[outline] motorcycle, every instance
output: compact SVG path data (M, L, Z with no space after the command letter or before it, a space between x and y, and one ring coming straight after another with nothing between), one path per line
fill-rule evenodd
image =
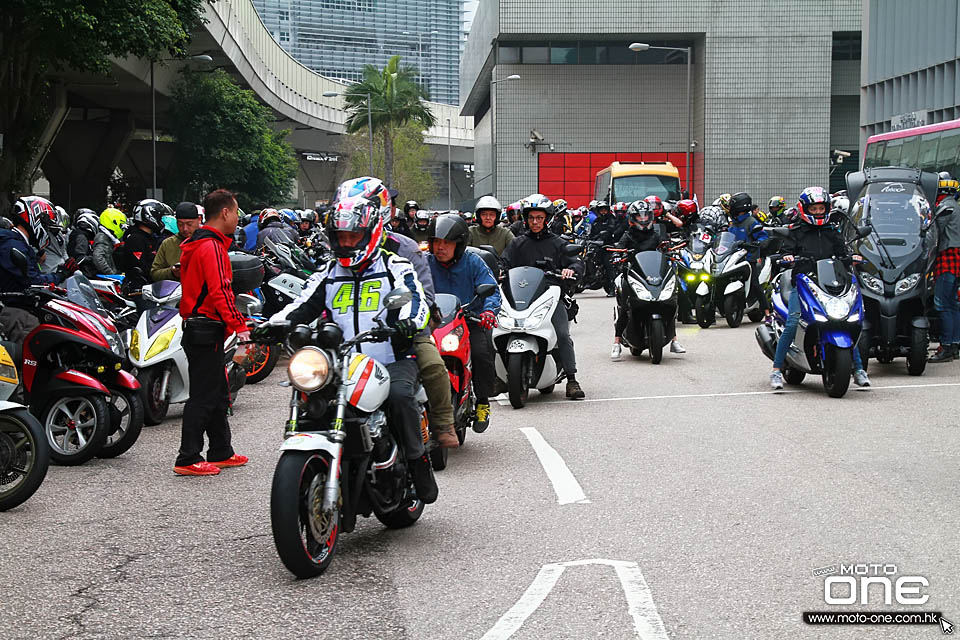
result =
M23 503L33 495L42 483L47 473L50 457L50 447L41 424L23 405L10 401L11 396L20 383L17 370L10 352L16 353L20 346L9 342L0 345L0 511L11 509Z
M677 286L677 274L673 258L661 251L646 251L637 253L630 258L623 258L624 270L617 276L616 285L619 296L626 290L628 320L621 339L622 343L629 348L631 355L639 357L644 350L649 350L652 364L660 364L664 347L670 342L666 335L666 324L677 312L678 299ZM629 253L624 249L607 249L611 251ZM614 313L621 312L618 305ZM675 245L670 250L680 249Z
M587 289L592 290L604 289L607 285L607 272L606 255L604 249L605 243L600 240L581 240L574 245L580 248L581 258L584 264L584 276L577 281L574 288L574 293L579 293Z
M289 333L287 343L294 351L287 368L291 389L290 412L271 489L271 527L276 548L283 565L300 579L320 575L328 568L334 558L340 533L353 532L358 515L373 516L389 528L402 528L414 524L423 513L424 503L417 498L400 439L395 438L390 426L393 418L387 403L391 380L386 366L353 349L362 343L387 340L394 332L379 319L383 312L375 318L376 327L344 341L342 329L334 323L322 324L316 329L300 324ZM397 289L384 296L384 311L399 309L412 298L410 291ZM416 394L421 404L421 428L425 444L429 437L423 388Z
M754 269L760 268L759 280L761 288L768 287L771 281L773 265L769 257L764 258L760 266L747 259L748 251L757 247L756 245L739 241L733 233L724 230L720 235L716 245L707 252L704 262L710 269L710 280L702 280L696 290L695 308L698 324L705 328L713 324L718 310L722 313L731 329L741 325L745 311L752 321L759 322L763 317L763 310L755 300L747 307L746 300L751 294L751 277ZM765 290L761 297L767 296Z
M704 294L709 292L711 249L719 235L710 225L698 224L691 231L687 245L680 252L681 261L677 265L678 276L681 290L678 297L681 318L688 317L690 311L695 308L698 288ZM708 322L699 326L706 328L712 323ZM697 321L701 320L698 314Z
M182 346L183 322L179 309L181 294L181 284L175 281L159 281L143 288L142 296L144 301L153 306L142 313L130 339L129 358L137 378L145 391L144 423L151 426L160 424L166 416L170 404L185 403L189 397L189 374L187 358ZM237 335L233 333L224 340L224 359L232 399L245 383L246 372L242 367L232 361L238 347Z
M847 392L853 370L853 351L859 338L863 316L863 302L857 277L837 259L821 259L815 263L811 275L797 274L796 287L801 303L801 317L796 336L787 354L783 374L785 381L793 385L800 385L807 373L820 374L829 397L840 398ZM777 342L783 332L788 316L789 298L794 287L789 270L785 270L777 279L773 296L774 322L772 327L762 323L756 330L756 339L764 354L772 361L775 357ZM870 233L869 228L862 227L856 235L861 238ZM774 233L786 233L786 229L773 229Z
M929 326L926 301L931 293L926 276L930 271L936 255L937 229L933 224L920 170L883 168L852 173L847 176L848 183L858 190L848 192L862 195L855 202L850 218L852 227L867 224L872 226L873 232L859 243L858 252L865 260L856 268L861 285L865 311L861 336L858 344L865 369L871 356L883 363L889 363L898 357L905 357L908 374L918 376L926 370Z
M470 337L467 319L475 319L465 311L476 301L490 296L496 289L495 285L485 284L477 287L475 298L463 306L455 295L447 294L436 294L435 302L439 311L439 320L432 332L432 337L447 368L451 384L451 396L453 401L455 430L460 444L464 442L467 431L475 417L476 399L473 391ZM439 471L446 468L448 453L448 448L434 447L429 454L434 470Z
M498 318L498 326L492 330L496 359L497 378L505 382L511 404L516 410L525 406L530 388L536 388L543 394L550 394L565 375L557 357L557 336L552 321L554 311L561 302L562 291L560 285L548 283L548 279L563 279L559 271L549 271L536 267L514 267L507 272L505 286L502 286L502 306ZM567 245L573 252L577 252L577 245Z

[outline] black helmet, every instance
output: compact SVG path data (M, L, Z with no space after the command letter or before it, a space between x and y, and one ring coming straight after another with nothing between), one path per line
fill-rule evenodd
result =
M960 183L952 177L950 173L946 171L941 171L938 175L938 194L944 195L953 195L958 193L958 187L960 187Z
M432 251L432 240L437 238L457 243L456 244L454 256L454 261L459 260L463 254L470 238L470 233L468 224L459 215L447 213L435 218L430 221L428 232L428 241L431 245L431 253Z
M738 216L742 213L753 211L753 205L751 196L745 192L739 192L731 195L729 202L729 215L732 217Z
M403 212L408 215L411 209L415 209L420 210L420 206L419 203L413 200L405 202Z
M170 215L174 215L173 210L167 205L155 199L146 199L140 201L134 208L132 214L131 219L134 224L143 224L147 226L154 232L158 231L163 227L162 220L163 216Z
M92 210L88 208L80 208L74 213L73 222L74 226L82 229L91 235L95 235L99 228L99 216Z

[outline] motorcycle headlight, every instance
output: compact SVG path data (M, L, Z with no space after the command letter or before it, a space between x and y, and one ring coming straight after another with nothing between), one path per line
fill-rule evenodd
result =
M676 278L670 277L669 281L664 287L659 296L658 300L663 301L667 300L673 296L676 286Z
M634 292L640 300L647 301L652 301L653 299L652 295L646 287L636 280L630 279L630 284Z
M311 393L318 390L327 384L330 378L330 361L327 355L317 347L308 346L301 349L292 356L288 365L288 377L292 385L297 389L306 393Z
M867 289L879 295L883 295L884 289L883 282L878 278L870 274L861 272L859 274L860 280Z
M898 281L895 287L895 295L899 295L905 293L915 287L919 282L921 278L921 274L913 274Z
M514 330L520 328L519 322L513 317L508 314L503 308L498 315L498 327L505 330Z
M159 334L150 346L144 359L148 360L158 355L167 349L169 346L176 333L176 328L171 328Z
M850 311L850 307L847 302L840 298L829 298L824 305L828 316L835 320L845 319Z
M457 327L452 331L441 339L440 348L441 352L454 352L458 350L463 331L461 327Z
M131 334L130 346L129 348L131 357L135 360L140 360L140 336L138 330L134 329Z
M524 323L524 326L531 328L535 327L541 324L551 310L553 304L553 300L547 300L539 305L526 319Z

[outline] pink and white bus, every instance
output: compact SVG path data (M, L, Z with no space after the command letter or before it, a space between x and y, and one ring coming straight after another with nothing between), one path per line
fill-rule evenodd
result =
M960 172L960 119L875 135L868 138L864 154L863 168L883 166L899 166L915 168L931 172L948 171L955 178Z

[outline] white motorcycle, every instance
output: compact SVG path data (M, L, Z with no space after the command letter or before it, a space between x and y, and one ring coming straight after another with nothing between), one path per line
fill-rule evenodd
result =
M142 313L131 335L128 357L135 368L135 374L145 392L144 423L148 425L159 425L166 415L170 404L184 403L189 397L189 378L187 357L182 347L183 322L178 309L181 293L180 283L175 281L159 281L143 288L143 299L158 305ZM232 397L245 383L246 371L232 360L238 346L237 334L233 333L224 341L224 355ZM259 312L260 302L255 297L241 293L237 298L238 309L243 313Z
M704 257L703 262L696 265L709 273L709 280L701 280L695 292L694 306L698 324L705 329L714 323L718 311L724 316L728 325L733 328L741 325L745 311L752 322L762 321L764 309L754 300L748 307L745 300L751 296L751 277L754 269L760 268L758 278L761 288L761 298L767 299L773 273L773 266L769 258L765 258L758 268L757 263L747 260L749 244L738 241L731 232L723 232L716 246L709 249Z
M9 400L19 383L18 371L10 354L19 352L22 346L11 342L0 344L0 512L16 507L34 494L45 478L50 460L50 446L43 427L25 406Z
M509 270L501 289L502 306L498 318L498 326L491 331L496 353L495 365L497 377L506 384L511 405L518 409L525 406L530 388L536 388L543 394L552 393L556 384L565 378L557 353L557 335L551 320L557 305L563 304L561 287L548 281L561 278L560 272L546 271L536 267L516 267Z

